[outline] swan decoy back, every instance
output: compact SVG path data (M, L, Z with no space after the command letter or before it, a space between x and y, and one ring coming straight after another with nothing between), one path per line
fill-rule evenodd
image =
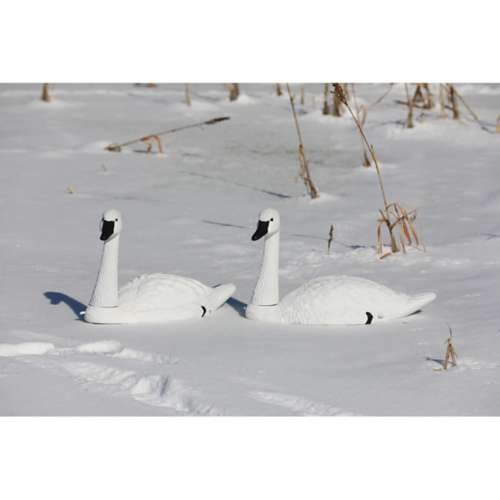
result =
M271 322L315 325L368 324L378 321L400 318L417 312L436 298L436 293L425 293L412 296L398 292L378 283L362 278L341 275L320 277L309 281L287 295L280 302L279 293L279 267L280 217L278 211L273 209L265 209L260 213L256 230L251 239L256 241L264 238L264 248L261 268L252 299L246 310L246 317L250 319Z
M118 291L118 264L120 235L123 228L122 214L116 209L106 210L102 217L100 229L100 239L103 243L102 259L95 286L88 306L83 317L87 322L104 324L158 322L207 317L226 302L235 291L234 284L225 284L213 288L193 279L175 275L159 273L139 276Z

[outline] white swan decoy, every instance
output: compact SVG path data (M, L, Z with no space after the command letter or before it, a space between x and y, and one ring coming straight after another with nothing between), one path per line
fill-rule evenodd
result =
M110 324L174 321L208 316L227 301L235 291L234 284L225 284L214 288L207 286L196 280L180 276L160 273L139 276L118 291L118 265L119 239L122 228L122 216L118 210L112 209L103 213L100 240L104 242L101 264L92 296L84 315L84 320L91 323Z
M435 293L425 293L411 296L397 292L377 283L366 279L348 276L326 276L311 280L285 296L280 303L279 294L279 269L280 217L275 209L265 209L260 214L257 228L252 237L253 242L265 236L262 266L252 299L246 310L246 317L250 319L278 323L289 323L315 325L354 324L369 324L373 321L386 320L407 316L418 311L437 297Z

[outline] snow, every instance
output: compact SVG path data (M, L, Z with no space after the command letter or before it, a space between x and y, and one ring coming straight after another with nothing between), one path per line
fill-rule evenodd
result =
M192 84L193 107L184 105L183 84L146 89L125 85L60 85L53 86L53 103L39 103L40 85L0 85L0 164L0 215L1 279L4 292L0 307L0 411L1 415L499 415L500 334L498 295L500 272L500 189L497 170L500 134L488 134L464 114L460 122L439 118L437 110L415 115L415 129L404 129L405 108L393 102L405 96L400 85L368 113L366 131L380 158L389 199L418 210L417 227L428 251L413 251L379 260L375 251L375 229L381 198L374 170L361 167L362 146L350 118L325 117L321 114L322 84L308 84L299 116L312 175L322 196L310 202L298 177L296 136L287 98L274 96L274 84L242 84L240 101L230 103L222 84ZM250 241L260 211L268 206L280 210L282 225L280 271L281 296L313 278L334 274L357 275L409 294L435 290L438 298L421 313L399 320L367 326L329 327L265 324L244 319L244 308L252 294L261 261L261 245ZM162 272L191 277L212 286L232 281L238 287L232 300L209 318L156 325L87 325L81 318L95 282L101 252L98 221L107 208L119 208L125 220L119 267L120 286L141 274ZM226 114L232 120L163 137L164 154L145 154L142 143L113 154L102 149L107 144ZM488 128L493 128L500 109L499 85L457 85ZM441 371L449 325L452 329L459 366ZM387 85L358 85L357 95L369 104L386 91ZM330 256L325 252L331 223L336 229Z

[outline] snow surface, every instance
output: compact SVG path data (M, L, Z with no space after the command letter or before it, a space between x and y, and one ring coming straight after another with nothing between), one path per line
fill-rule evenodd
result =
M296 178L298 167L296 138L287 98L274 95L274 84L243 85L240 100L230 103L223 85L193 85L193 107L183 104L183 85L160 85L156 88L138 88L131 85L55 85L53 103L40 103L41 85L0 85L0 230L2 299L0 303L0 415L499 415L500 331L498 293L500 277L500 184L499 163L500 134L488 134L465 116L461 122L439 119L437 110L416 117L415 129L403 129L405 110L393 100L404 97L404 88L398 86L368 114L366 130L380 157L388 197L418 211L417 226L428 249L378 260L375 251L375 227L381 199L374 170L362 167L360 140L349 117L335 118L321 115L322 85L306 85L306 103L299 115L312 174L323 195L311 203ZM439 297L421 313L401 320L371 326L327 327L264 324L244 319L243 311L252 294L261 260L262 242L250 242L260 210L267 207L279 209L282 219L280 286L282 296L308 280L322 275L345 274L367 278L408 294L435 291ZM121 209L125 222L120 251L120 285L143 273L164 272L189 276L211 285L233 281L238 288L233 299L209 319L156 325L90 325L80 320L95 283L101 250L98 234L100 214L107 208ZM146 155L141 143L116 154L102 150L107 144L225 114L232 120L212 126L180 132L163 138L164 154ZM492 130L500 109L500 85L457 85L471 105ZM452 328L459 366L446 371L441 370L449 324ZM386 85L358 85L358 96L369 105L385 91ZM336 227L331 256L325 252L330 223Z

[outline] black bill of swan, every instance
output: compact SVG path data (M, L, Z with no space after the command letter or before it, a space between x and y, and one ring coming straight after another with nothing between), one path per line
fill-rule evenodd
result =
M436 298L436 294L431 292L411 296L391 289L385 286L363 278L342 275L336 276L327 276L316 278L304 284L280 300L279 293L279 256L280 234L280 216L277 210L265 209L260 213L257 228L252 237L253 242L264 238L264 245L261 269L257 281L251 302L246 309L246 317L255 320L279 323L290 323L310 325L340 325L371 324L375 322L400 318L410 315L420 310Z
M208 317L217 309L222 306L235 291L234 284L225 284L213 288L193 279L175 275L158 273L139 276L118 290L118 264L120 235L123 228L122 214L114 208L103 213L100 228L100 239L103 243L102 259L95 286L83 319L90 323L108 324L164 322Z

